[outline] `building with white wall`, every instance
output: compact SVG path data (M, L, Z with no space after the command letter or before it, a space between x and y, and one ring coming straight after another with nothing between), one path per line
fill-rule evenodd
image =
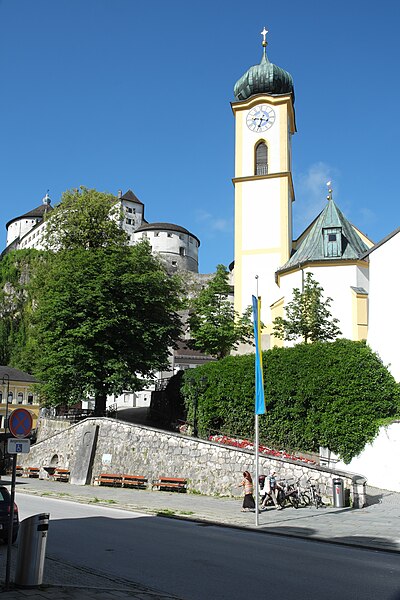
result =
M153 252L161 258L170 272L179 271L189 271L198 274L198 258L200 243L199 238L182 226L170 223L148 223L144 216L145 206L132 191L128 190L124 195L119 191L117 201L120 211L120 226L126 232L129 246L146 237L149 242ZM34 248L40 250L44 248L44 235L47 219L51 218L53 209L48 194L43 199L42 204L27 213L12 219L6 224L7 234L6 251L17 249L23 249Z
M292 236L292 203L295 198L292 174L292 160L291 140L296 131L294 84L290 74L269 61L266 51L266 30L263 30L263 51L260 64L252 66L236 83L234 89L235 100L232 105L235 122L235 251L232 267L236 310L241 314L251 303L251 297L257 293L262 299L261 319L263 323L262 344L264 349L285 343L273 336L273 320L285 316L285 308L292 299L294 287L302 290L306 274L311 272L324 291L324 296L332 298L331 309L332 316L338 319L342 336L352 340L366 340L389 367L396 379L400 381L400 357L396 348L400 327L396 307L400 287L395 261L400 249L400 229L396 230L380 243L376 245L354 225L350 223L335 202L330 188L325 208L295 241ZM252 351L249 347L242 346L239 351Z

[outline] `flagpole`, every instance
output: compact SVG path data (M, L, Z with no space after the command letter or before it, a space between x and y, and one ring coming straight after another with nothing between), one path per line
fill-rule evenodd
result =
M255 490L255 526L258 527L259 525L259 422L257 410L255 410L255 477L256 481ZM255 276L256 282L256 297L258 302L258 275ZM259 320L261 315L258 315Z

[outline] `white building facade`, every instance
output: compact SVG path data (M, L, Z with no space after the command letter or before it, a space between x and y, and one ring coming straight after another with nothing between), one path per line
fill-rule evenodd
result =
M189 271L198 274L198 261L200 241L196 236L182 226L170 223L148 223L144 216L145 206L135 195L132 191L128 190L123 196L121 191L116 202L120 209L120 216L119 225L127 234L128 244L132 245L143 238L147 238L154 254L158 255L163 261L170 272L179 271ZM51 218L53 209L49 197L46 193L41 205L29 212L11 220L6 224L7 234L6 251L18 249L34 248L38 250L44 249L44 236L47 219Z

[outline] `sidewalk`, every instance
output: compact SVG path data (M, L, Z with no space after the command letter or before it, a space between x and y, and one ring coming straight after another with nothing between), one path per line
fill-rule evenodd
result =
M270 508L259 515L259 528L255 527L255 513L241 513L241 499L207 497L198 495L141 490L133 490L100 486L76 486L65 483L22 478L17 478L17 494L25 493L50 497L84 503L95 502L100 505L150 514L157 514L180 519L199 520L225 526L244 528L277 535L285 535L377 549L400 552L400 534L394 525L400 521L400 493L390 492L368 487L368 505L365 509L337 508L328 507L317 509L308 507L297 509L290 508L280 511ZM44 585L39 590L2 592L1 600L28 598L60 600L64 598L72 599L97 597L106 600L118 598L157 599L169 600L175 597L133 585L120 585L93 574L59 564L56 568L53 563L49 572L57 572L56 581L49 580L45 569ZM54 586L55 581L68 582L68 586Z

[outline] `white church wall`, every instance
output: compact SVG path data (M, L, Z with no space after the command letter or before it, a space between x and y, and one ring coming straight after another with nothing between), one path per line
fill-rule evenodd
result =
M351 286L357 286L359 271L358 267L354 265L332 266L314 266L304 269L304 281L308 272L312 273L315 280L320 284L323 289L323 298L331 297L333 299L331 305L331 311L332 317L339 319L339 327L342 333L342 337L353 339L352 293ZM281 277L281 296L285 296L285 306L293 299L293 288L302 289L302 275L301 271L297 271Z
M348 464L339 461L335 464L334 468L339 470L362 473L367 479L369 485L384 489L400 492L400 473L399 469L400 457L400 422L396 421L390 425L380 428L378 435L372 443L366 445L363 451Z
M369 321L368 342L372 349L378 353L384 364L388 366L396 380L400 382L400 354L398 349L400 334L400 321L398 317L398 311L400 292L400 280L398 273L397 261L400 254L400 231L393 237L370 253L369 257L370 265Z
M248 183L243 192L242 239L242 247L245 251L265 248L265 240L268 239L268 248L277 248L277 253L280 258L281 230L277 225L281 223L281 216L280 203L275 200L272 203L269 198L279 199L280 195L280 180L278 178L267 181L263 180L256 180ZM275 271L279 266L279 259L275 266Z
M353 339L353 323L352 302L353 296L351 287L357 285L357 266L353 265L342 265L344 266L326 267L315 267L305 270L314 273L314 278L322 287L324 291L323 294L324 300L328 297L332 297L331 310L332 317L339 319L339 327L344 338Z

